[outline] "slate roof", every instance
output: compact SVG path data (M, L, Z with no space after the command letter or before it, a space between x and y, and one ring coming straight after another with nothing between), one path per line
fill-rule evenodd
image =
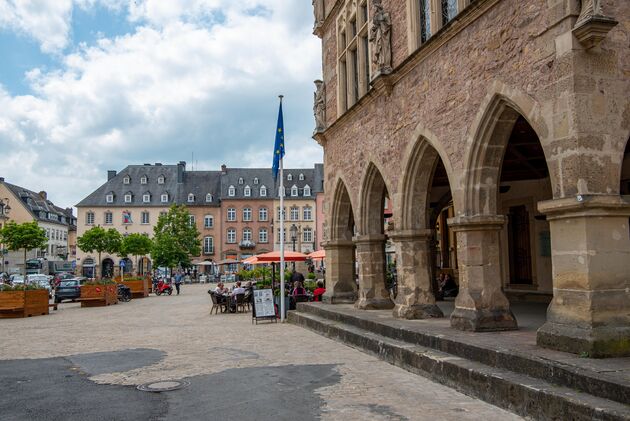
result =
M221 179L221 171L190 171L184 173L184 180L183 184L180 188L178 199L178 203L183 203L189 206L213 206L220 207ZM191 192L195 196L195 202L188 202L188 196ZM208 193L212 195L212 202L206 202L206 196Z
M76 218L72 213L72 209L64 209L53 204L50 200L46 199L39 193L30 190L7 182L3 182L12 193L21 200L22 204L26 207L35 219L39 221L67 226L76 226ZM53 218L56 216L57 220Z
M271 168L227 168L221 180L221 195L223 199L242 199L261 198L259 194L260 187L263 185L267 187L267 199L274 199L279 197L279 179L274 182ZM316 164L314 168L284 169L283 171L285 188L287 197L290 197L290 190L294 185L298 187L298 198L313 199L318 192L322 191L323 185L323 164ZM311 196L303 196L303 190L307 184L311 189ZM244 197L244 191L246 186L251 187L251 197ZM235 187L235 195L231 197L228 195L230 185ZM254 184L255 176L260 180L258 185ZM243 179L243 184L238 184L241 178ZM300 174L303 175L303 180L300 180Z

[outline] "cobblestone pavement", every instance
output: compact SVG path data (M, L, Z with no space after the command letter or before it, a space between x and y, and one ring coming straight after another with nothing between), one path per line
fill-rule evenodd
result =
M319 401L314 419L333 420L516 420L520 417L383 362L372 356L293 325L267 322L252 326L250 314L227 314L209 315L210 299L204 285L184 285L180 296L151 297L103 308L82 308L76 303L61 304L59 310L48 316L1 320L0 368L13 362L3 360L44 359L63 356L84 369L92 383L131 386L159 380L198 378L205 375L221 375L235 369L249 370L269 382L288 385L288 398L277 401L277 396L266 397L266 406L284 405L291 401L292 388L303 388L308 385L299 384L300 367L331 367L332 375L314 377L308 386L314 401ZM81 354L108 353L121 350L128 360L143 359L139 364L114 363L83 365ZM225 389L233 391L224 398L233 402L241 385L250 397L258 392L248 386L247 374L236 380L232 377L223 380ZM287 366L297 367L291 378L284 379L260 370L284 367L285 376ZM162 419L186 419L186 404L179 407L179 417L172 412L165 412ZM203 387L186 392L204 403ZM250 419L268 419L253 412ZM0 405L5 401L11 397L0 395ZM232 419L249 419L242 414ZM279 419L291 419L286 413Z

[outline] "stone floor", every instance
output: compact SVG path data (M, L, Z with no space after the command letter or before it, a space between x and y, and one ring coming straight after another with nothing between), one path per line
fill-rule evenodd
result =
M252 325L250 314L229 314L209 315L209 298L203 285L186 286L180 296L151 297L102 308L80 308L79 304L63 304L48 316L0 320L2 339L0 349L0 410L3 420L39 419L241 419L406 420L516 420L520 417L383 362L376 358L293 325L268 323ZM136 391L133 385L170 379L190 381L189 388L157 394ZM96 402L112 402L97 411L89 403L91 398ZM134 409L125 413L125 398Z

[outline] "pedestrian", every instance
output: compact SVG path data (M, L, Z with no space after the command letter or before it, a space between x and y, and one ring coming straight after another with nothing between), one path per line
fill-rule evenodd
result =
M180 293L180 286L182 279L182 274L178 272L175 277L175 284L177 295L181 294Z

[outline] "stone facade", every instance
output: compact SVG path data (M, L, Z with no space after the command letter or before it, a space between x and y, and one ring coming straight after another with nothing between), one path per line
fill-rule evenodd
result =
M453 214L447 225L456 235L459 293L451 319L452 327L476 331L518 328L504 291L515 279L528 278L527 290L554 292L545 323L538 334L539 345L595 356L630 355L630 239L628 225L630 206L619 190L626 145L630 136L630 50L630 2L601 1L600 17L589 18L576 30L577 20L589 1L563 0L485 0L449 2L455 15L446 17L436 1L382 0L383 7L392 20L392 72L371 79L369 90L353 102L345 81L362 79L340 60L341 43L347 40L340 31L352 31L347 19L348 1L325 1L325 20L314 32L322 39L323 81L326 87L326 127L313 136L325 149L325 176L328 292L325 298L332 302L355 300L361 308L392 307L382 292L384 280L379 243L383 234L396 246L400 293L393 308L396 317L435 317L431 266L426 236L436 229L432 214L440 187L436 167L442 168ZM393 202L393 221L385 228L382 219L383 196ZM527 250L514 258L507 244L518 244L529 233ZM522 131L528 150L540 150L541 159L534 160L517 144ZM359 287L354 283L355 265L345 259L359 260ZM532 274L523 274L522 265L530 265ZM420 29L430 24L426 37ZM427 3L428 14L418 12Z

